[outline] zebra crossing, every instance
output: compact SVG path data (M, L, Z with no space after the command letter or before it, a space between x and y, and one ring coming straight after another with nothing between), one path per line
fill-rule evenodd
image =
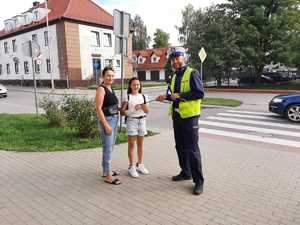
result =
M228 110L225 112L221 112L216 115L207 117L203 120L199 120L199 126L200 124L199 133L202 134L206 134L227 137L237 139L252 141L271 144L279 145L296 148L300 148L300 124L293 124L278 116L272 113L264 112L260 112L237 110Z

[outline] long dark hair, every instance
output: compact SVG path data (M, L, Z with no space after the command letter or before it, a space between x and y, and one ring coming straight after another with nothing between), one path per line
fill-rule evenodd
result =
M139 93L143 92L142 91L142 85L140 79L138 77L134 77L130 79L129 82L128 87L127 94L131 94L132 92L131 85L134 80L138 80L140 84L140 88L138 92Z
M105 75L107 71L111 71L115 72L113 68L109 66L107 66L103 69L102 74L103 77Z

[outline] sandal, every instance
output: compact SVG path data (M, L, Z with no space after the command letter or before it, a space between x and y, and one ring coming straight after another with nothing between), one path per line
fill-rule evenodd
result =
M121 183L121 181L117 178L115 179L114 179L111 181L105 180L106 183L114 185L120 185Z
M116 176L120 175L120 172L116 171L112 171L112 176ZM106 177L106 175L102 175L102 177Z

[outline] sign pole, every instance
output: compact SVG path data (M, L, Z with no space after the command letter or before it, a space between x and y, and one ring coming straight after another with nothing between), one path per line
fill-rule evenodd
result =
M32 72L33 76L34 88L35 102L36 114L38 117L38 109L37 96L37 92L36 90L37 88L35 74L35 68L34 61L33 50L32 41L29 41L30 51L31 58L32 64Z
M201 81L203 77L203 63L205 60L207 56L205 49L202 47L198 54L199 57L201 62L201 73L200 71Z
M48 52L49 62L50 72L51 84L51 88L53 92L55 88L55 86L54 79L52 70L51 66L52 68L51 52L51 38L49 26L49 21L48 12L49 14L48 7L48 0L45 0L45 6L47 10L46 21L47 32L48 46Z
M121 98L120 96L121 103L122 105L123 99L123 95L124 79L124 67L123 69L124 65L124 35L123 37L124 31L124 12L121 12L121 35L122 33L121 38L121 43L120 41L121 45ZM120 116L120 131L122 131L122 122L123 118L124 117Z
M122 104L123 101L123 97L124 79L124 58L127 54L127 39L129 35L129 28L130 14L126 13L127 12L116 10L115 8L114 13L114 34L116 38L115 49L115 54L120 54L121 58L121 94L120 98ZM122 116L120 116L120 131L122 128Z

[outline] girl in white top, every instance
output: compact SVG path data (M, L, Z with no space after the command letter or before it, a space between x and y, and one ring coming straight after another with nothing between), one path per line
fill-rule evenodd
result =
M128 148L129 166L128 171L131 176L135 178L139 177L139 173L144 174L149 174L149 172L143 163L143 147L144 137L147 133L146 124L146 115L149 111L149 108L147 102L146 96L141 93L141 84L140 80L136 77L130 79L127 94L127 101L123 102L121 111L126 115L126 130L128 137ZM135 143L137 143L137 149L138 161L135 166L133 163L134 159L134 151Z

